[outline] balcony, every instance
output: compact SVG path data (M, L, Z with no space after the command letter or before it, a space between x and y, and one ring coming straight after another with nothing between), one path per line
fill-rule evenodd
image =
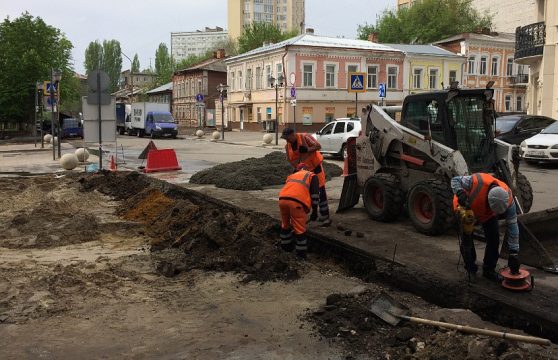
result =
M528 84L529 80L529 75L527 74L517 74L510 77L509 76L509 81L511 85L520 86L524 85L526 86Z
M521 59L532 58L537 58L542 56L546 38L546 28L544 22L540 22L521 27L516 28L515 56L515 60L520 63L528 63L528 61L521 61Z

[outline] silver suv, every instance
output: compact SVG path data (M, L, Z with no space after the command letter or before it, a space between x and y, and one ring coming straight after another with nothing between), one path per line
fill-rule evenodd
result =
M348 137L357 137L361 129L360 118L339 118L334 121L329 123L316 133L311 135L321 144L321 153L330 154L346 157L345 145Z

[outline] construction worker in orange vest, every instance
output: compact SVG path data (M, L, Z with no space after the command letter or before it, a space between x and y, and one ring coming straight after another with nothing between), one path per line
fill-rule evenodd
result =
M325 186L326 182L325 172L322 165L323 157L320 152L321 146L318 141L311 136L305 133L297 133L293 128L285 128L282 133L282 138L286 140L285 148L288 160L295 170L300 163L305 163L310 171L317 175L319 182L319 215L318 222L320 226L328 226L332 223L329 214L329 209L327 195Z
M314 173L307 170L306 164L302 163L297 166L297 171L287 177L286 183L279 193L279 205L281 216L281 227L280 236L282 249L289 252L296 248L296 255L300 258L305 259L307 250L307 240L306 236L307 214L312 210L309 221L314 221L318 218L317 210L319 199L319 182L317 177ZM296 241L296 247L293 241L293 234Z
M495 270L499 254L499 232L498 217L503 215L507 225L506 229L509 254L508 265L512 274L518 274L520 265L519 256L519 228L517 222L517 213L513 195L511 190L505 183L486 173L476 173L469 176L456 176L451 181L451 186L454 194L453 205L455 212L460 207L471 209L478 223L482 224L486 242L485 254L483 261L483 276L491 280L502 281L501 276ZM462 241L460 249L464 259L466 271L470 274L475 275L477 271L476 254L472 237L467 241Z

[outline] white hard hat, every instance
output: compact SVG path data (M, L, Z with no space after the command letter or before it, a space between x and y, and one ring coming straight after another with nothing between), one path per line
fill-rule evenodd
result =
M507 210L509 201L509 195L507 191L500 186L496 186L489 190L488 195L488 202L490 209L498 215L503 214Z

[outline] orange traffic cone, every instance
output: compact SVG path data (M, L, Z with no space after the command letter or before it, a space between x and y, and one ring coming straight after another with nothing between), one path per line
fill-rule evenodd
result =
M109 170L112 171L116 171L117 169L115 160L114 155L111 155L110 159Z

